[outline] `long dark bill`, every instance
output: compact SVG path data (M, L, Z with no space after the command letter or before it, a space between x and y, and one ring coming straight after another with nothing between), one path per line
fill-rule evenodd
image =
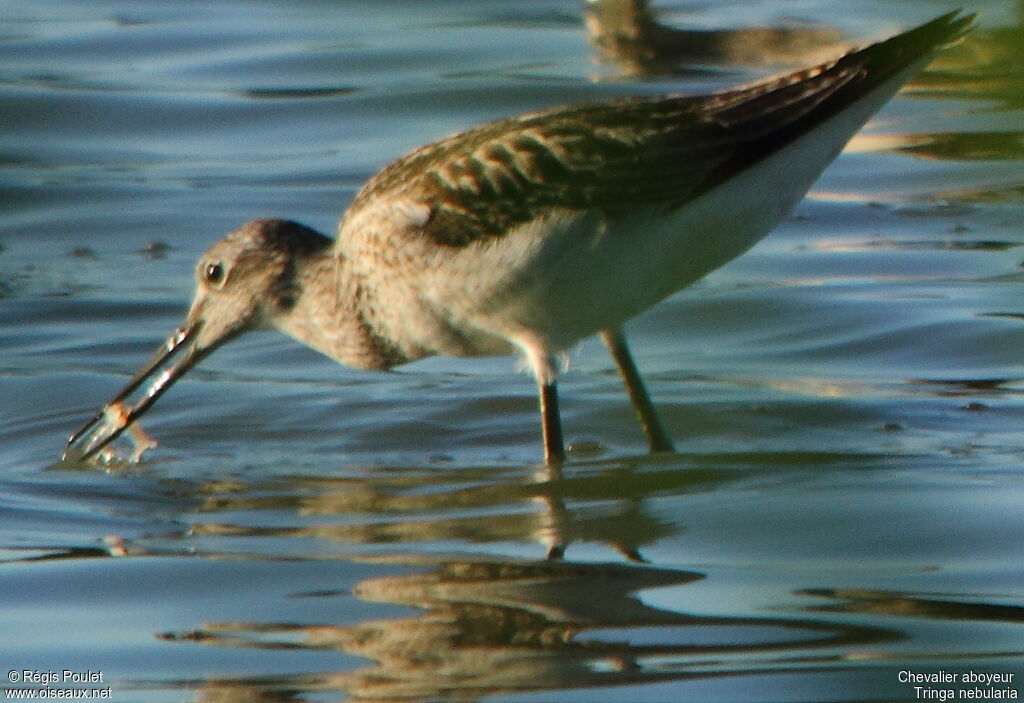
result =
M194 324L178 328L127 385L78 430L70 436L62 455L62 461L71 462L85 461L116 439L186 372L213 349L198 349L193 340L199 325ZM139 389L143 388L141 397L132 404L126 400Z

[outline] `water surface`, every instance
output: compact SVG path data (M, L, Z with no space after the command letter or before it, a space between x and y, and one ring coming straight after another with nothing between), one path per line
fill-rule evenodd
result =
M1024 8L1008 0L986 2L977 32L943 56L856 138L787 221L750 253L630 324L632 345L679 453L650 458L604 348L593 339L572 350L560 390L572 459L557 478L541 466L533 384L512 359L428 360L385 374L347 370L278 335L252 334L206 360L147 414L146 429L161 442L140 465L99 468L53 466L67 435L117 389L179 321L189 301L193 260L221 234L254 217L286 216L329 232L360 184L380 166L418 144L497 116L603 96L719 88L816 60L954 9L943 2L660 3L656 44L625 40L622 8L554 2L14 2L0 8L0 441L0 662L9 670L100 670L114 700L149 702L397 700L882 701L915 699L900 670L1024 673L1024 501L1022 227L1024 220ZM569 541L565 561L543 560L547 543Z

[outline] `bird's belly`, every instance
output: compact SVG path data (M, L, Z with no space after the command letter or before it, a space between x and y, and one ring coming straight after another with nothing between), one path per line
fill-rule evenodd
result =
M771 171L783 171L776 162L744 174L672 212L640 211L619 220L607 220L596 214L558 213L515 230L500 241L465 250L463 260L440 268L433 289L437 298L455 315L455 326L474 329L491 336L517 340L524 330L544 341L549 348L562 350L597 331L619 325L746 251L768 233L805 193L818 171L781 187Z

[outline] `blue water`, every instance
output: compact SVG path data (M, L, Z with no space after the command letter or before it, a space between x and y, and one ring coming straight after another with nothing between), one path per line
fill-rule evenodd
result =
M387 374L348 370L274 333L253 334L216 353L160 400L144 424L160 444L135 466L56 466L65 438L118 389L180 321L191 295L193 262L216 238L249 218L284 215L328 232L366 177L410 148L481 121L556 104L606 96L720 88L812 62L954 9L936 0L893 3L664 2L653 18L675 32L668 54L614 40L615 7L543 0L507 2L8 2L0 5L0 671L8 691L41 684L13 680L28 672L99 671L112 700L150 702L398 700L871 701L915 700L899 671L1013 673L1017 696L1024 671L1024 432L1024 249L1024 6L1005 0L986 2L975 34L943 55L852 142L790 219L748 254L640 317L626 331L678 453L650 458L604 347L592 339L571 352L560 387L571 460L557 478L541 466L534 385L511 358L423 361ZM552 538L571 542L563 562L542 558Z

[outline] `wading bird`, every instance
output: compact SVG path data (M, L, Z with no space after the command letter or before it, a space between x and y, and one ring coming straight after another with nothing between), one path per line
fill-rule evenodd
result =
M556 387L558 355L584 337L599 333L616 362L652 452L673 449L631 357L621 327L626 321L748 250L791 210L859 128L930 61L938 49L965 34L973 18L954 12L887 40L850 52L836 60L748 86L702 96L677 95L610 100L544 110L486 124L415 150L384 168L363 186L341 220L336 241L291 220L256 220L228 234L203 255L196 268L197 291L184 323L124 389L70 439L63 457L76 462L93 456L130 426L140 454L148 442L134 422L184 373L225 342L253 329L275 328L342 363L362 369L385 369L433 355L472 356L522 353L538 384L545 460L554 465L565 459Z

